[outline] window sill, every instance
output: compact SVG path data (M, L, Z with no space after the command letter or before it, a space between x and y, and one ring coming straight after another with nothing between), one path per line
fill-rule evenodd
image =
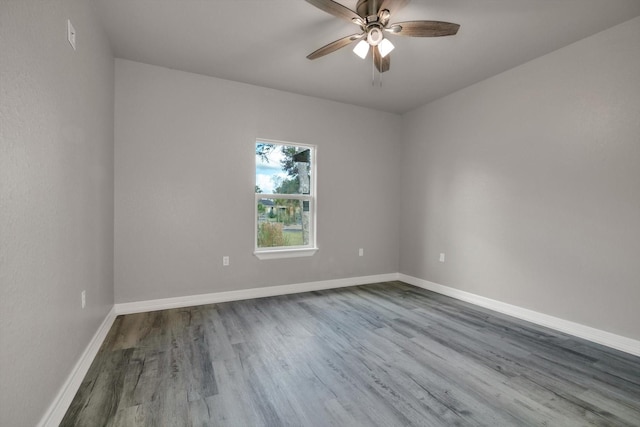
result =
M270 250L254 251L254 255L261 260L278 259L289 258L306 257L313 256L318 250L318 248L305 248L301 249L286 249Z

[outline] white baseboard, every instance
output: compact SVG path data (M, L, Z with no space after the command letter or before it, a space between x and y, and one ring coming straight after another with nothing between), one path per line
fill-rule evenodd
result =
M619 350L640 357L640 341L625 337L552 316L467 292L414 277L399 273L397 279L411 285L425 289L505 314L581 338Z
M398 280L398 273L384 274L313 282L247 289L178 297L115 304L116 315L137 313L168 309L241 300L266 297L283 295L361 285L389 281Z
M629 338L531 310L481 296L400 273L391 273L386 274L294 284L204 294L117 304L114 306L116 315L137 313L167 309L274 296L368 284L380 282L399 280L414 286L429 290L483 307L527 321L600 344L635 355L640 357L640 341Z
M62 420L91 365L109 331L116 317L114 308L112 308L105 318L78 361L39 423L37 427L57 427Z

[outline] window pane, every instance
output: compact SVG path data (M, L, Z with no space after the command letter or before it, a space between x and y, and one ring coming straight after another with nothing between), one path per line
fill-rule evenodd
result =
M300 147L293 145L278 144L262 142L256 142L256 192L270 194L310 194L311 184L311 150L307 147Z
M283 199L270 198L266 199L258 199L257 204L257 248L274 247L304 246L309 244L309 201L297 199Z

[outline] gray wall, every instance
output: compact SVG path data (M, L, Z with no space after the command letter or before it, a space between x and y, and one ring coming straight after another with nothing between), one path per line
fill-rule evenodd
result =
M404 130L400 267L402 273L640 340L640 174L640 17L613 28L470 87L418 109L403 117ZM446 263L438 263L439 252L446 252Z
M398 272L399 142L400 116L327 101L118 59L116 64L115 153L115 292L116 302L124 302L387 273ZM256 137L318 145L318 252L314 257L280 260L258 260L253 254L254 225L255 143ZM230 267L222 267L223 255L230 256ZM358 247L363 247L365 256L358 257Z
M87 1L3 0L0 6L0 368L0 426L33 426L39 421L113 304L113 120L114 66L110 47ZM77 51L73 51L66 39L67 18L71 18L78 34ZM79 294L86 289L88 304L82 311Z

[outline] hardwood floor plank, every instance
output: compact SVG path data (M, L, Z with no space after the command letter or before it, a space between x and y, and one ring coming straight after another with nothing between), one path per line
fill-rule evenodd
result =
M112 351L104 354L100 360L101 369L95 378L81 385L81 389L84 389L84 399L73 402L61 424L62 425L106 425L115 416L123 389L125 373L127 373L119 367L127 365L134 349Z
M640 358L633 356L399 282L388 282L361 286L120 316L116 319L63 420L62 426L497 426L640 426Z

